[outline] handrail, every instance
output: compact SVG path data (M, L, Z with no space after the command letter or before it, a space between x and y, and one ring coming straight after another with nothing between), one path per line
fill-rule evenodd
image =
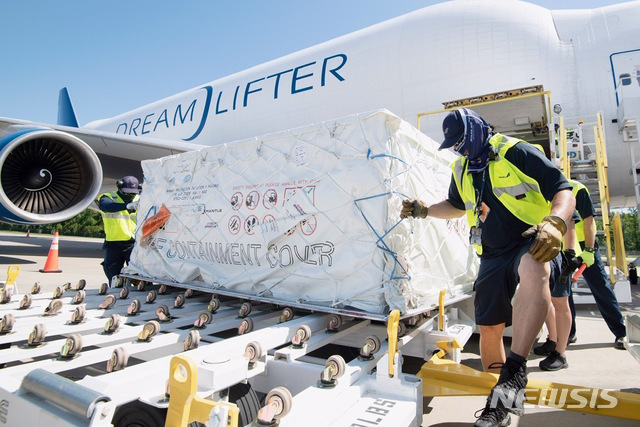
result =
M620 214L614 214L613 221L613 229L614 243L616 258L616 267L622 271L627 275L626 255L626 251L624 245L624 240L623 236L622 223L621 219Z
M602 129L602 116L598 112L597 119L597 124L593 128L596 145L596 167L600 196L602 220L606 243L610 277L610 281L613 286L616 282L614 268L612 261L610 220L609 215L609 195L607 173L607 164L605 144Z
M560 168L564 175L568 178L570 178L570 161L568 155L568 150L567 141L566 130L564 126L564 120L562 116L559 116L559 128L558 130L559 134L560 164Z

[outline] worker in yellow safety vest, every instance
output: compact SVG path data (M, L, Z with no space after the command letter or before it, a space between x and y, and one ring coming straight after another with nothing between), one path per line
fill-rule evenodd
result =
M626 329L624 319L612 286L610 282L599 252L599 248L596 238L596 225L594 217L596 212L588 190L583 184L577 181L569 180L573 187L573 193L576 199L576 209L581 219L575 226L580 252L579 257L587 266L582 275L591 291L601 315L615 338L614 345L616 349L624 350L624 340L626 336ZM573 321L569 341L574 343L576 339L575 318L575 308L573 308L573 300L572 295L569 300L572 307L572 315Z
M117 190L112 192L102 194L96 199L96 203L101 211L105 234L105 240L103 245L104 259L102 263L104 271L110 285L114 279L121 271L125 263L129 263L131 253L133 249L135 240L137 206L141 187L137 178L133 176L126 176L116 181Z
M481 116L469 109L462 108L449 112L442 124L445 139L439 149L451 148L461 157L452 163L452 176L447 199L442 201L433 200L429 205L417 199L403 200L400 217L453 219L465 215L470 227L470 241L480 258L478 277L474 283L476 323L479 327L481 360L485 371L501 372L497 381L475 426L508 425L511 413L523 415L524 390L527 384L526 361L538 333L546 317L550 303L550 278L554 283L561 270L561 241L576 205L570 185L559 170L549 161L539 149L521 140L494 133L491 127ZM510 354L507 358L502 340L505 327L513 324L513 336ZM519 282L519 287L512 306L511 302Z

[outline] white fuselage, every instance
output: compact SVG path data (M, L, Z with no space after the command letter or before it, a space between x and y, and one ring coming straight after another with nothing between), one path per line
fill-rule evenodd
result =
M458 0L428 7L225 77L115 117L90 123L87 127L123 134L214 145L314 123L364 111L385 108L415 125L419 113L443 108L443 102L511 89L539 85L549 92L552 104L560 104L566 117L592 116L600 111L604 113L610 165L622 162L624 172L631 168L628 149L623 147L614 122L617 111L615 83L621 72L635 73L640 60L640 1L590 10L551 11L526 2L503 0ZM634 195L631 174L612 172L610 167L611 195L624 197ZM437 141L441 136L437 129L427 127L422 130Z

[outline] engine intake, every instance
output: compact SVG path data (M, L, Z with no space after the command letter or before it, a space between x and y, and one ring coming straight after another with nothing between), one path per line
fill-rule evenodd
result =
M97 195L102 182L102 168L98 157L88 145L78 138L68 133L47 129L27 129L0 138L0 220L15 223L30 223L39 224L60 222L75 216L87 208Z

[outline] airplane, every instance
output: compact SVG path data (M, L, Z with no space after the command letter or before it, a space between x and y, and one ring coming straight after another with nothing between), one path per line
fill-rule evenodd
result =
M550 153L554 148L554 125L560 112L574 130L592 122L601 111L606 135L609 172L611 207L636 206L634 143L637 139L634 116L640 112L640 0L593 9L571 10L551 10L523 1L501 0L456 0L433 5L328 41L202 85L116 116L79 126L67 89L60 90L57 124L46 124L0 117L0 220L15 223L53 223L72 217L90 205L100 190L125 174L142 175L140 161L226 143L382 108L413 124L436 141L441 138L441 121L446 110L464 105L482 114L497 131L540 144ZM594 151L588 147L590 130L585 127L584 146L572 153L587 158Z

